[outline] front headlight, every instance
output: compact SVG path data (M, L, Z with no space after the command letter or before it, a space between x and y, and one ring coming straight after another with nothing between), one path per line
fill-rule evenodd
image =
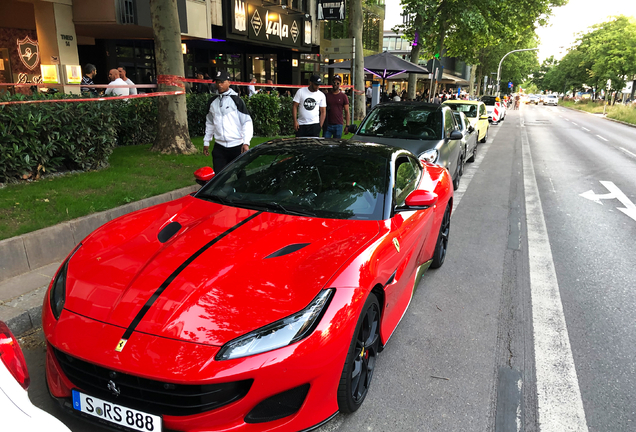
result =
M62 267L58 273L52 285L50 292L50 301L51 309L56 320L59 318L64 307L66 294L65 290L66 284L66 277L68 266L68 259Z
M439 154L437 149L430 149L419 155L420 160L432 163L436 163Z
M215 360L229 360L262 353L287 346L300 340L311 334L319 322L331 299L335 289L327 289L320 292L305 309L295 314L268 325L231 341L221 348Z
M73 256L82 245L80 242L72 252L67 260L63 264L55 278L50 290L50 304L52 312L56 320L59 318L64 307L66 294L66 279L68 268L68 263Z

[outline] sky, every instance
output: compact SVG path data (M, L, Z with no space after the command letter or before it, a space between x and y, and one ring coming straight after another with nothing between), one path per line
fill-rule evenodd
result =
M559 60L567 51L567 47L571 46L576 40L575 34L584 31L592 25L608 21L608 17L616 15L623 15L636 17L636 0L570 0L567 5L553 9L548 25L537 30L540 41L538 57L540 62L552 55ZM386 10L384 29L389 30L394 26L402 23L400 0L385 0Z

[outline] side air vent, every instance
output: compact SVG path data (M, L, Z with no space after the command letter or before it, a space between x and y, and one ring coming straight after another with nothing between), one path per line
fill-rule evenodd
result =
M300 244L294 244L286 246L275 252L266 257L265 259L278 257L290 254L299 250L310 244L311 243L302 243Z
M158 234L158 240L162 243L166 242L171 238L180 230L182 226L177 222L172 222L164 227Z

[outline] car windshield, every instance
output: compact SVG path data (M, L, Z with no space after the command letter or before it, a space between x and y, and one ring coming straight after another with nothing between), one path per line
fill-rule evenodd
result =
M197 193L196 197L230 206L304 216L339 219L383 220L384 203L389 185L389 154L385 147L371 144L317 144L303 140L302 144L291 142L266 143L254 148L229 165L209 182Z
M483 96L481 99L481 101L485 104L490 106L494 106L496 101L496 96Z
M465 115L470 118L476 118L477 116L477 105L473 104L468 104L451 103L447 104L444 104L450 107L453 111L462 112L464 112Z
M438 140L442 138L442 114L438 106L415 105L407 104L390 104L377 106L370 114L361 126L357 134L363 136L405 139Z

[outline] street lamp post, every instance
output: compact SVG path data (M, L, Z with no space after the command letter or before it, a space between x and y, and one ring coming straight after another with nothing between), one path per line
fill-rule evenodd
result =
M500 76L502 63L503 61L509 54L517 52L539 50L539 48L531 48L529 49L524 49L514 50L509 52L503 56L499 64L497 75L497 81L496 86L497 84L497 89L496 96L499 97L500 95Z

